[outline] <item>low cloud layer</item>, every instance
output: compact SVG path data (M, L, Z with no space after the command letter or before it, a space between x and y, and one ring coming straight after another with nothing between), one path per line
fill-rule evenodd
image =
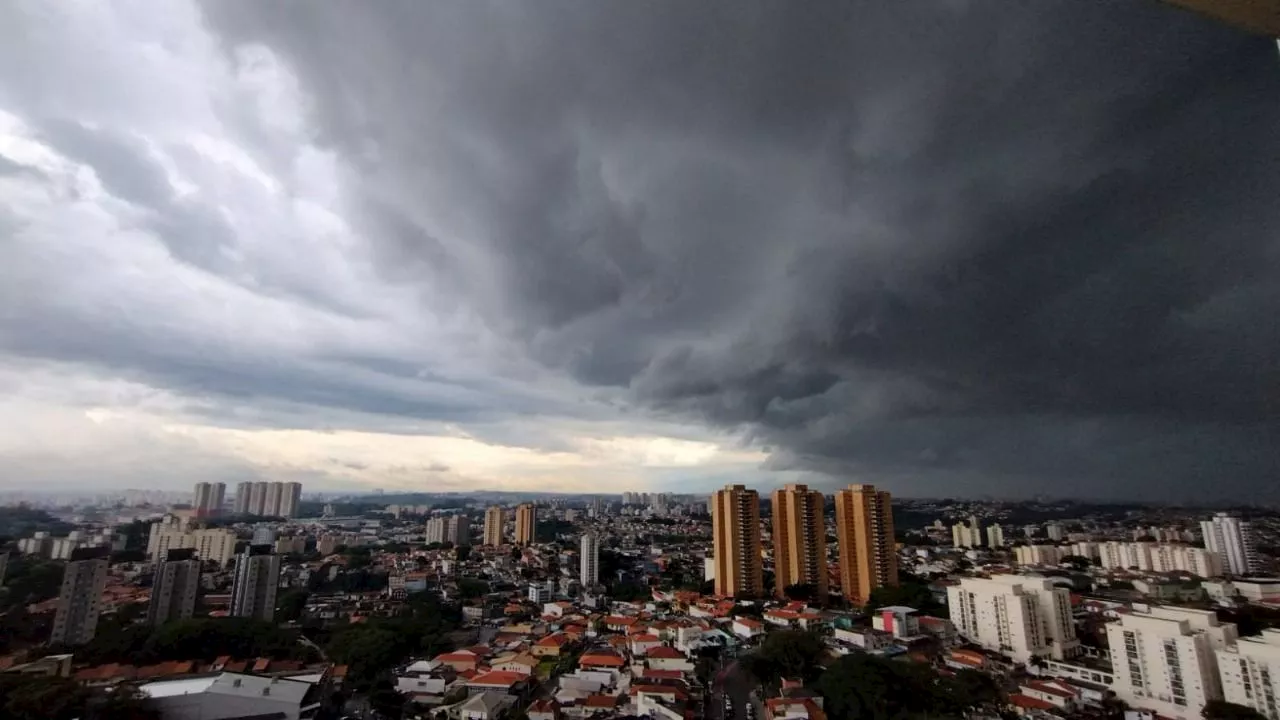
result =
M127 421L136 440L111 444L193 457L174 477L302 473L324 485L701 489L726 481L878 482L904 494L1062 494L1100 497L1275 500L1280 357L1280 165L1280 63L1274 45L1158 2L995 4L951 0L887 3L582 3L554 1L524 4L232 2L58 6L22 1L0 11L0 374L13 391L3 422L33 411L51 419L38 438L0 450L0 481L14 486L33 474L73 484L85 467L56 429L98 411L91 435ZM146 453L118 474L156 475Z

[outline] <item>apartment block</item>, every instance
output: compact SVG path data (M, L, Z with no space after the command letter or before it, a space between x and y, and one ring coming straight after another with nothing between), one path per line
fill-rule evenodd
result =
M1240 638L1234 645L1215 651L1224 699L1229 702L1252 708L1271 720L1280 720L1280 710L1277 705L1277 698L1280 694L1280 629L1269 628L1263 630L1260 635Z
M896 586L898 582L898 562L894 530L890 492L877 490L874 485L854 484L837 492L835 498L836 533L839 547L839 574L842 592L849 601L857 605L866 604L873 589L883 586Z
M483 536L483 544L487 546L500 546L504 544L505 511L502 507L494 506L486 509Z
M713 494L713 549L716 566L714 583L716 594L728 597L744 596L755 597L764 593L758 492L741 485L729 485Z
M514 543L525 546L533 544L536 538L537 513L536 506L531 503L524 503L516 507L516 518Z
M948 587L948 602L950 617L960 635L988 649L1007 655L1016 662L1025 663L1035 656L1061 660L1075 656L1079 647L1074 628L1068 591L1043 578L1013 575L996 575L989 578L963 578L958 586Z
M73 551L64 571L63 581L57 601L56 611L50 643L56 645L82 645L91 641L95 636L108 569L108 550L104 548L82 548Z
M256 545L250 547L236 557L235 577L233 581L231 615L235 617L248 617L269 621L273 619L279 581L280 557L274 554L270 546Z
M148 624L160 625L173 620L191 618L194 612L200 580L201 566L194 549L168 549L164 557L157 565L153 581L147 617Z
M1178 720L1194 720L1201 717L1201 710L1207 701L1224 698L1218 670L1218 650L1225 650L1236 641L1236 625L1220 622L1212 611L1170 607L1135 605L1130 613L1120 615L1120 620L1106 627L1114 675L1113 690L1119 699L1136 708L1153 711L1163 717Z
M819 601L826 601L829 589L825 519L825 497L819 492L810 490L805 484L790 484L774 492L772 498L773 541L775 570L775 594L781 597L788 586L802 584L812 587Z

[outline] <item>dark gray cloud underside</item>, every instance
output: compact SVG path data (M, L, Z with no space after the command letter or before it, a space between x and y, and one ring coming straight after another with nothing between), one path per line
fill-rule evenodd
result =
M534 357L589 384L625 388L640 407L747 427L778 452L775 465L898 481L904 490L1039 491L1069 481L1079 493L1152 496L1213 481L1241 496L1274 480L1280 461L1271 439L1280 424L1280 290L1280 66L1275 45L1153 1L938 2L727 3L209 3L208 17L231 41L263 41L287 57L314 98L322 135L363 173L358 206L383 242L389 280L460 287L493 328L521 342ZM447 237L420 210L423 197L471 216L465 236Z

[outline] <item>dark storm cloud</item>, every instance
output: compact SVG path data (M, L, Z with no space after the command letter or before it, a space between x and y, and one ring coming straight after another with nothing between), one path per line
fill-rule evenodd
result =
M1240 498L1274 480L1280 461L1272 441L1280 423L1280 241L1280 66L1274 45L1155 2L953 2L881 3L209 3L207 16L232 42L263 41L291 62L314 100L324 139L360 169L360 206L391 280L450 288L537 359L593 385L625 387L639 406L725 425L745 425L777 452L772 464L893 482L903 492L1039 492L1168 497L1209 482Z

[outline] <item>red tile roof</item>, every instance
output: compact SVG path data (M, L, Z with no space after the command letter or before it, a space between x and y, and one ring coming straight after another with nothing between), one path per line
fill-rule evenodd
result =
M589 666L610 667L621 667L625 665L623 658L613 653L586 653L579 660L579 665L585 667Z
M1014 706L1025 709L1052 710L1057 707L1052 703L1025 695L1018 693L1009 695L1009 702Z
M521 681L525 680L528 676L522 673L505 671L492 671L468 681L468 685L473 686L496 687L509 688Z
M666 646L657 646L649 649L645 656L654 659L683 659L685 656L678 650L672 647Z
M593 708L613 708L617 706L618 702L618 697L599 694L595 694L587 697L582 702L583 706Z

